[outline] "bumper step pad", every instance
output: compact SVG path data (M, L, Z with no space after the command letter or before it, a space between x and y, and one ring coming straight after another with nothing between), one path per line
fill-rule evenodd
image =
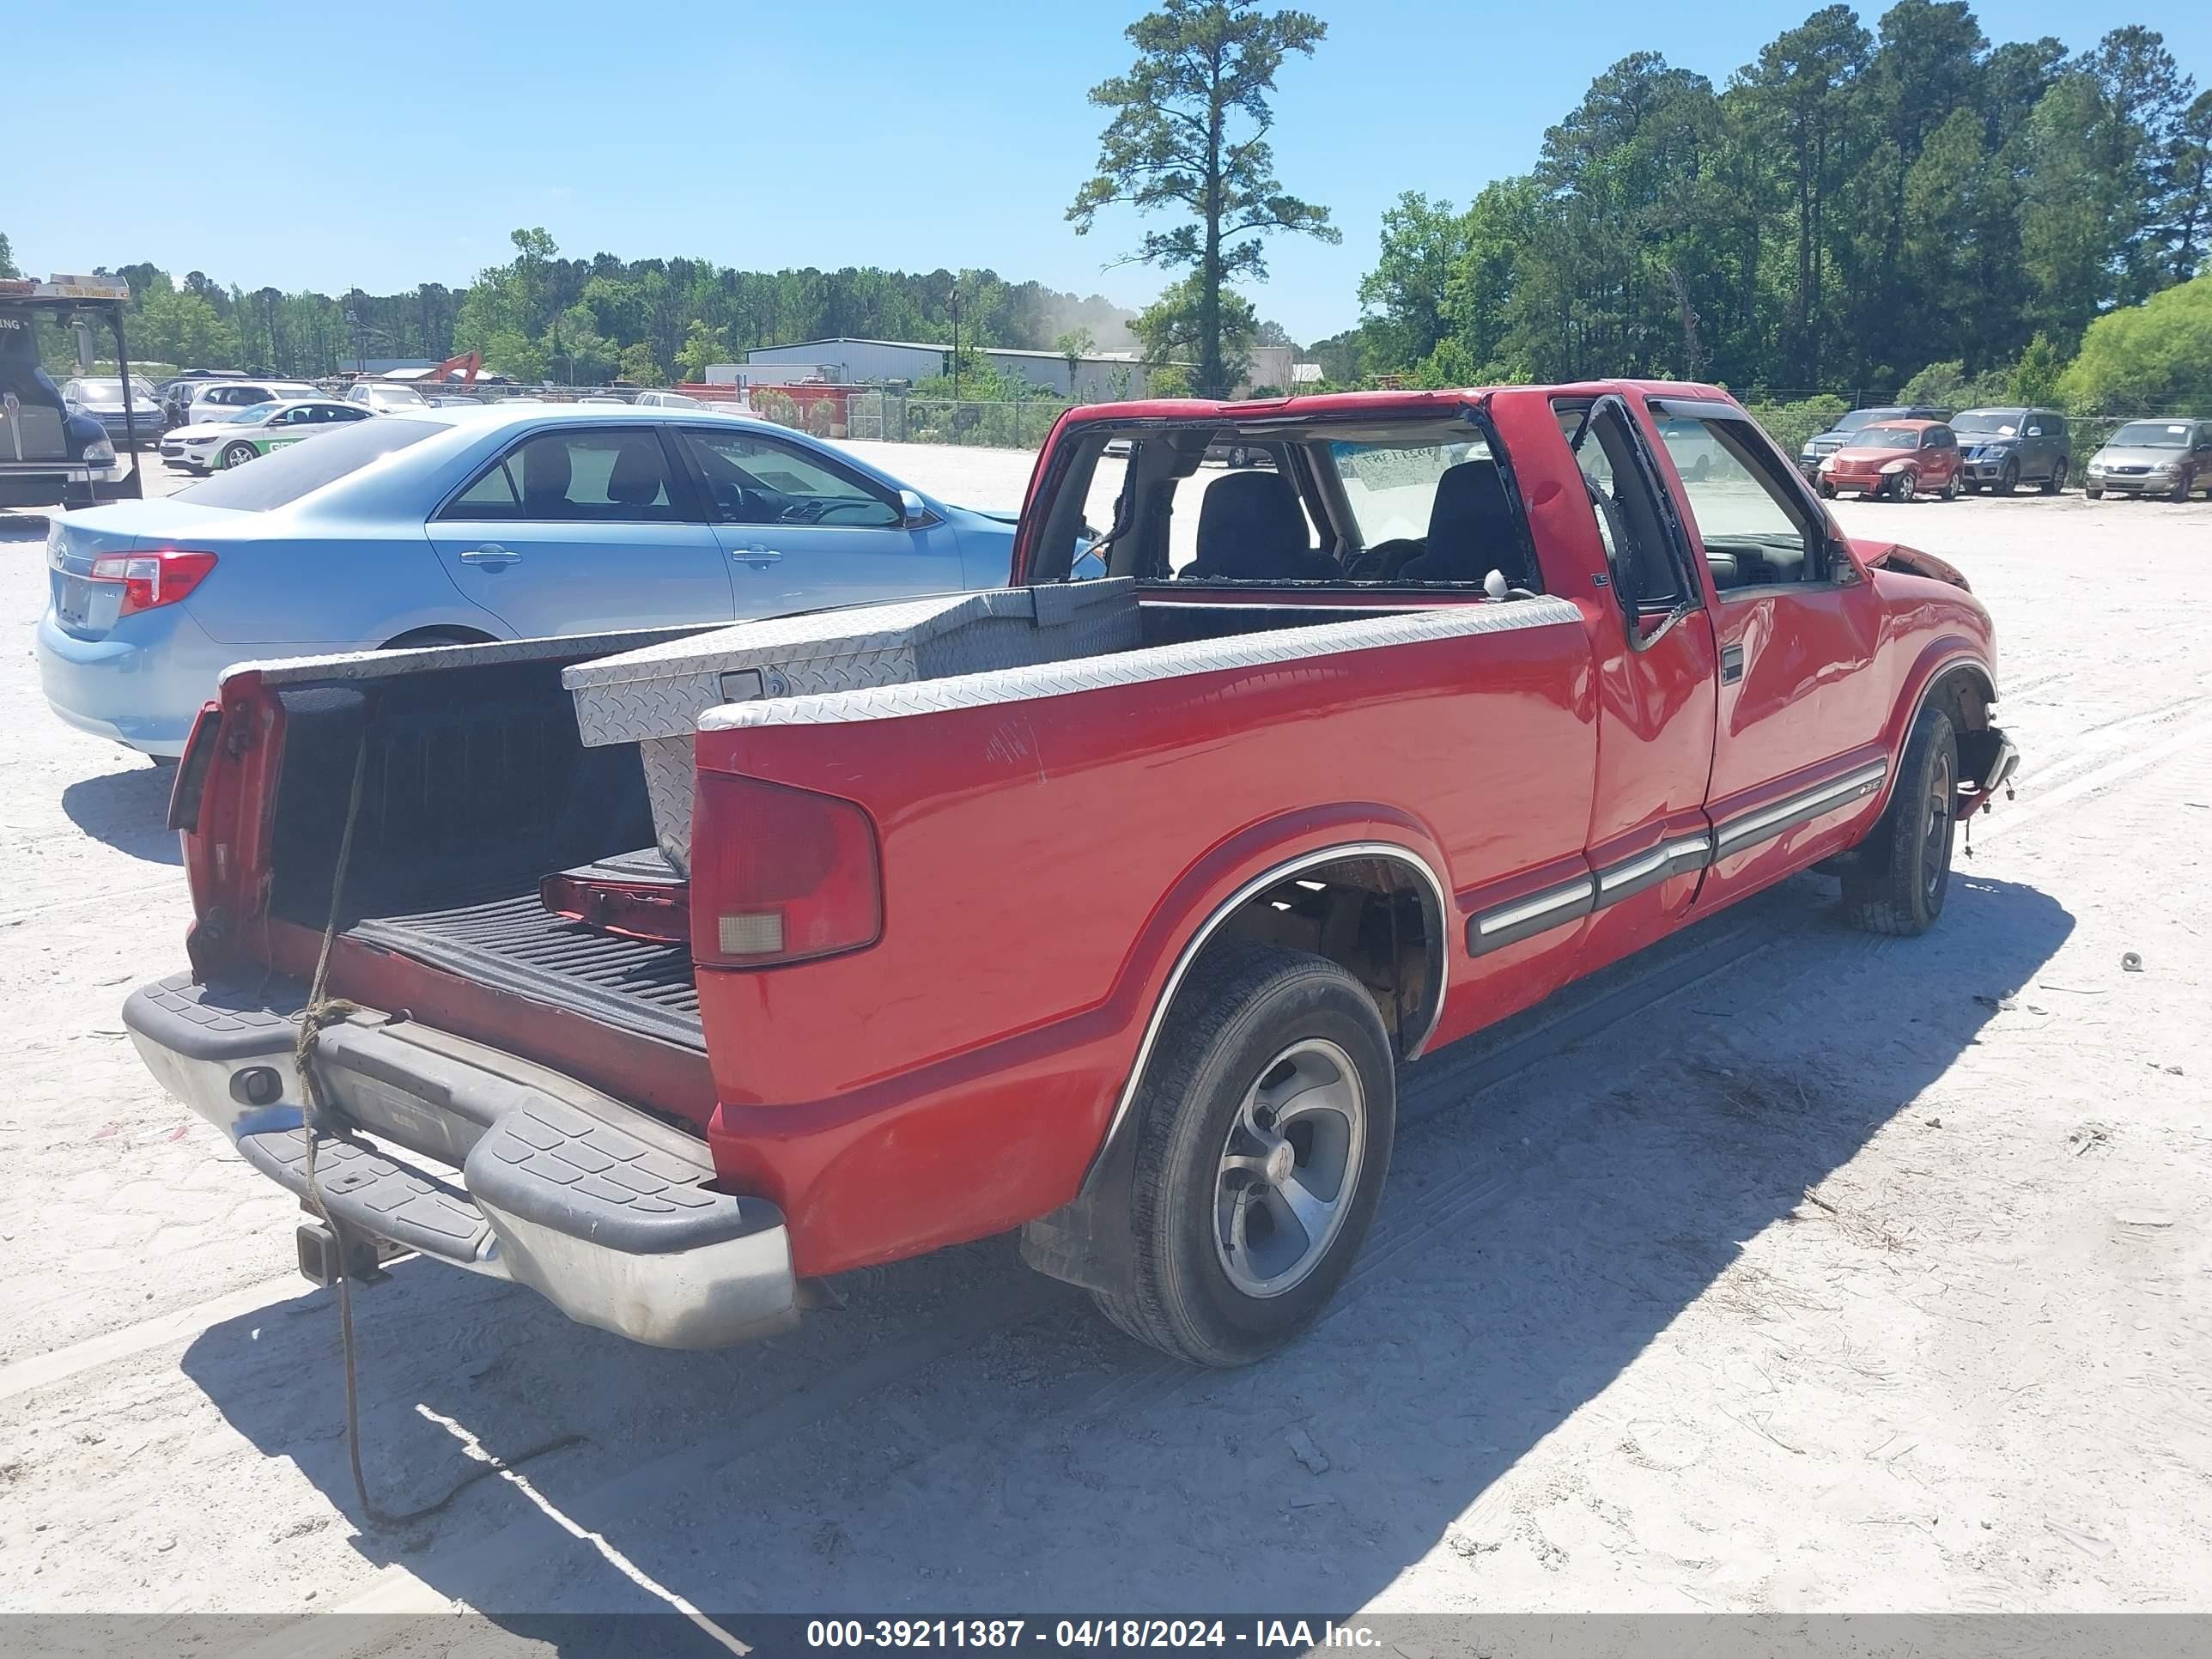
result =
M325 1137L316 1151L316 1181L325 1204L336 1221L416 1251L464 1267L478 1267L495 1241L489 1221L465 1194L436 1182L394 1158L360 1144ZM297 1127L242 1135L236 1143L240 1154L254 1168L304 1199L307 1187L306 1132Z

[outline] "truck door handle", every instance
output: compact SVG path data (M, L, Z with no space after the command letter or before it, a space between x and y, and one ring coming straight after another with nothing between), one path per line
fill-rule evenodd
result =
M1745 647L1740 643L1725 645L1721 653L1721 680L1723 684L1732 684L1740 681L1743 675L1745 665Z
M784 557L781 551L756 545L750 548L735 550L732 556L735 559L761 568L779 562Z
M521 555L497 544L487 544L462 551L459 556L461 562L473 565L502 566L519 562Z

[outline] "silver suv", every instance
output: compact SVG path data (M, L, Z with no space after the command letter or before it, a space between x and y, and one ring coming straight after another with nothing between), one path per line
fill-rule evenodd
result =
M1999 495L2010 495L2024 483L2038 483L2045 495L2056 495L2064 488L2070 469L2070 436L2064 415L2048 409L1991 407L1964 410L1954 416L1951 422L1964 453L1960 477L1965 489L1993 491Z

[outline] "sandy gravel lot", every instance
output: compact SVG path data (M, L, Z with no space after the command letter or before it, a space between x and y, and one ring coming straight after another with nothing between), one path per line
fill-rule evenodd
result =
M151 1083L123 1036L117 1009L132 984L179 967L188 905L162 817L165 775L52 720L37 696L31 633L46 594L39 521L0 516L0 687L12 712L0 781L0 990L9 1106L0 1118L0 1608L24 1610L622 1609L897 1609L2100 1610L2203 1607L2212 1545L2212 646L2199 626L2212 509L2080 499L1842 506L1844 522L1953 557L1999 618L2004 722L2026 751L2018 802L1979 822L1939 930L1922 941L1870 940L1836 921L1833 884L1806 877L1413 1070L1383 1218L1347 1292L1316 1333L1273 1363L1236 1376L1183 1371L1124 1340L995 1241L854 1278L847 1306L774 1343L721 1354L660 1354L568 1323L526 1291L412 1263L360 1302L369 1480L394 1510L445 1490L476 1443L508 1453L564 1432L584 1439L398 1534L368 1527L345 1474L332 1309L289 1269L294 1207ZM1027 456L898 447L883 463L953 500L1018 501ZM365 1626L272 1632L270 1651L369 1640Z

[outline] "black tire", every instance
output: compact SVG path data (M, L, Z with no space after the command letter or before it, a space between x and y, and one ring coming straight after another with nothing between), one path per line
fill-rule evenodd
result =
M2085 486L2083 493L2086 498L2091 501L2100 501L2103 497L2106 492L2100 487L2091 485Z
M2063 492L2070 468L2069 458L2061 457L2057 463L2051 476L2042 484L2043 494L2055 495Z
M1833 484L1823 478L1817 484L1818 493L1822 499L1831 500L1835 498L1837 491Z
M2178 480L2168 495L2168 499L2173 502L2185 503L2190 496L2191 487L2191 483L2185 477Z
M250 443L240 441L226 446L221 453L220 463L221 469L227 470L246 464L256 457L256 453Z
M1857 851L1858 855L1844 880L1844 912L1853 925L1869 932L1894 936L1917 936L1934 924L1943 909L1956 835L1957 747L1952 720L1941 708L1923 710L1905 747L1892 800Z
M2017 462L2008 460L1995 487L1995 493L2002 496L2010 496L2016 492L2021 479Z
M1299 951L1237 943L1211 950L1191 970L1163 1027L1133 1104L1136 1142L1131 1210L1133 1280L1127 1292L1096 1294L1102 1312L1133 1338L1191 1364L1229 1368L1255 1362L1289 1341L1322 1311L1357 1257L1379 1201L1395 1134L1395 1066L1388 1037L1373 998L1348 971L1330 960ZM1344 1113L1332 1218L1317 1243L1302 1227L1297 1238L1268 1219L1265 1196L1224 1200L1224 1194L1268 1194L1271 1176L1231 1169L1231 1163L1267 1164L1267 1158L1230 1157L1253 1117L1273 1127L1266 1097L1267 1081L1311 1061L1339 1074L1358 1096L1358 1114ZM1252 1269L1263 1246L1294 1253L1279 1289L1252 1295L1232 1275L1232 1258ZM1302 1150L1294 1127L1273 1140L1292 1150L1285 1173L1323 1168L1322 1135L1311 1130ZM1285 1178L1277 1188L1313 1196L1301 1183ZM1304 1088L1279 1105L1323 1092ZM1242 1232L1243 1250L1222 1239Z

